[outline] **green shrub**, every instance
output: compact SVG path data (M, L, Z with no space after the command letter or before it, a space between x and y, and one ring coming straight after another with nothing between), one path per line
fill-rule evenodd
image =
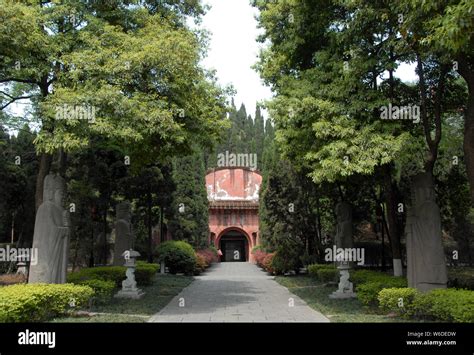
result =
M317 276L320 281L325 282L333 282L337 280L338 278L339 273L338 269L334 268L322 268L317 271Z
M474 268L466 267L454 267L448 269L448 287L453 288L461 288L465 289L474 290Z
M157 251L158 259L159 263L164 262L171 274L182 273L189 275L193 275L196 267L196 254L191 245L183 241L166 241L158 246Z
M424 317L436 320L451 322L474 322L474 291L454 289L435 289L425 294L421 294L414 300L414 310L419 317Z
M92 288L94 292L94 300L100 303L104 303L108 301L113 295L114 291L116 287L114 281L109 281L94 279L80 281L79 285L83 285L88 286Z
M58 316L66 314L70 310L87 305L94 294L93 290L90 286L67 284L23 284L19 285L6 286L0 288L0 322L38 322L45 321Z
M78 271L67 274L67 281L72 283L79 284L83 281L94 279L101 280L109 281L113 281L117 287L121 287L121 283L126 277L125 275L126 267L122 266L102 266L100 267L84 268Z
M136 262L137 268L143 268L141 267L151 268L153 269L156 274L159 271L160 267L161 266L155 263L149 263L145 261L140 260Z
M284 254L287 254L280 251L282 250L278 250L275 254L271 260L271 267L273 274L278 275L284 274L291 271L298 271L300 263L298 258L293 257L289 256Z
M407 287L407 282L405 278L399 277L393 277L384 275L386 276L372 278L376 281L371 281L363 283L358 285L356 291L357 297L364 305L369 306L378 306L378 295L381 290L387 288L398 288Z
M96 280L113 281L116 287L121 287L122 281L126 279L126 266L101 266L103 267L84 268L75 272L69 273L67 277L68 282L76 284L80 284L82 281L94 279ZM158 270L159 266L155 264L150 264L138 261L135 273L137 284L143 286L152 284L154 276Z
M300 244L294 243L288 243L278 247L274 256L272 260L271 266L273 273L277 275L282 274L293 271L297 273L299 272L299 269L302 265L300 257L303 251Z
M415 314L414 307L414 303L419 294L417 290L413 288L385 288L380 291L377 297L379 303L379 307L382 311L389 312L394 312L400 315L404 315L409 316Z
M152 263L138 262L137 265L135 272L135 278L138 285L144 286L148 286L153 284L154 278L157 273L159 269L159 265L157 264ZM125 278L125 276L124 276L122 280L122 282ZM124 275L125 275L125 271L124 270Z
M351 283L352 281L355 286L368 282L378 281L381 279L388 277L393 277L389 275L378 271L368 270L352 270L354 271L350 271L350 277Z
M312 264L307 266L308 274L313 277L319 279L318 272L320 270L337 270L334 264Z

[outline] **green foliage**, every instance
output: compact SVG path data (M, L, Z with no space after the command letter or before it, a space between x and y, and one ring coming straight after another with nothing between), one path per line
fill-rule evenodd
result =
M2 122L0 122L0 181L2 181L2 187L0 190L0 244L4 241L11 241L12 225L14 226L14 242L20 241L20 247L29 246L32 240L35 217L35 210L34 197L38 164L33 144L36 134L26 125L18 127L18 136L9 136L4 130ZM15 164L18 156L20 158L19 165Z
M208 204L206 187L205 182L205 173L204 162L202 153L198 151L192 155L176 159L174 163L173 179L176 185L176 190L173 194L173 198L172 207L173 211L169 223L169 227L174 240L185 240L196 248L204 247L207 243L207 238L209 233L208 216Z
M412 288L385 288L380 291L377 297L379 304L380 309L386 312L393 312L399 315L408 316L415 314L414 307L415 298L419 297L419 293L416 289Z
M78 271L70 273L67 276L68 282L77 283L91 279L98 280L113 281L116 287L121 287L122 281L126 279L126 266L101 266L103 267L84 268ZM150 285L153 281L153 279L159 267L157 264L138 263L135 272L135 277L138 285Z
M378 306L378 295L381 290L387 288L395 288L406 287L407 285L406 279L399 277L393 277L387 276L383 278L377 278L377 281L368 281L358 285L356 289L357 297L364 305L369 306Z
M196 254L192 246L188 243L184 241L166 241L158 246L157 250L158 262L164 262L166 266L171 274L182 273L189 275L193 275L196 267Z
M159 269L159 265L152 263L147 263L143 262L141 263L137 263L137 267L135 271L135 277L138 285L142 285L144 286L151 285L153 282L154 278L157 273Z
M357 297L365 306L376 306L378 303L378 294L382 289L389 288L399 288L407 286L407 280L402 277L398 277L390 276L384 273L370 270L356 270L350 272L350 279L354 284L357 293Z
M60 147L67 151L85 148L92 134L104 135L126 149L141 163L172 155L178 151L188 150L191 143L213 141L222 127L221 117L224 113L224 91L217 86L213 77L198 65L204 49L205 37L201 34L190 30L179 21L176 25L178 7L163 3L150 9L144 4L133 6L124 5L112 20L109 14L102 12L102 17L93 6L84 6L79 0L66 3L53 3L45 8L39 4L5 3L2 7L2 30L0 34L0 43L5 52L5 64L0 73L0 77L19 77L29 84L28 93L32 93L41 111L42 127L35 142L39 151L54 152ZM97 107L95 122L91 124L77 120L54 120L55 108L64 104L75 105L89 105ZM15 72L15 61L22 63L20 70ZM48 87L54 81L54 91L48 92ZM43 76L52 80L42 81ZM167 10L165 16L160 10Z
M301 266L300 256L301 254L301 248L297 245L288 245L288 247L284 247L280 246L277 250L275 255L272 259L271 264L271 268L274 274L279 275L287 273L293 271L298 273L299 269Z
M95 279L99 280L112 281L115 283L116 287L120 287L122 282L126 278L125 274L126 268L123 266L100 266L102 267L84 268L78 271L72 272L67 275L67 281L76 284L86 280Z
M456 267L454 268L448 268L448 287L453 288L463 288L471 290L474 290L474 268L470 267Z
M335 264L312 264L307 266L308 272L311 276L316 277L317 277L317 274L318 270L325 269L335 269L337 268L333 265Z
M328 269L322 268L317 271L317 276L320 281L325 282L334 282L338 280L339 271L336 269L326 268Z
M451 322L474 322L474 291L454 289L436 289L424 294L422 294L415 298L415 301L413 306L417 316L430 318L435 320Z
M307 267L309 275L314 278L322 282L327 282L336 281L339 273L336 267L332 264L312 264Z
M298 173L290 162L280 158L275 145L272 146L274 156L266 162L266 168L263 177L259 211L261 236L264 244L269 250L280 250L285 253L290 253L289 257L294 265L301 264L300 256L306 254L314 255L316 250L321 246L317 237L320 233L320 224L314 222L322 220L318 216L318 210L321 205L320 195L315 186L303 173ZM297 261L292 257L297 254Z
M46 321L54 317L65 315L68 311L85 306L86 306L95 293L91 287L78 285L66 284L25 284L0 287L0 322L39 322Z
M379 271L367 270L355 270L350 272L350 279L356 286L363 283L371 281L378 281L387 279L392 277L388 275Z
M94 300L99 303L104 303L110 300L113 295L116 285L114 281L110 280L107 281L98 279L91 279L87 280L80 281L76 284L88 286L93 289L94 293Z

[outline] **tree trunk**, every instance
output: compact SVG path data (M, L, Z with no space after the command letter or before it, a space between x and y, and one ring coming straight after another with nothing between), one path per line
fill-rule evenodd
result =
M471 200L474 204L474 64L470 63L466 58L459 58L459 72L467 83L468 89L468 97L467 108L465 114L464 137L464 144L463 144L465 159L467 173L470 186Z
M147 196L147 208L148 236L148 262L151 263L153 262L153 246L152 225L152 197L150 189L150 187L148 187Z
M397 200L395 191L393 187L392 181L391 170L391 166L387 165L384 168L384 185L386 208L387 213L388 227L390 242L392 253L394 276L402 276L403 272L401 258L400 235L397 218Z
M67 155L62 148L61 150L60 148L58 155L58 171L59 175L65 178L66 174L67 162Z
M102 256L103 261L103 265L107 265L108 252L107 235L108 226L107 222L107 218L108 204L106 203L104 208L103 219L103 233L104 233L103 237Z
M163 223L164 215L164 210L163 206L160 206L160 241L161 243L165 241L164 232L164 221Z
M36 212L43 201L43 188L44 178L49 174L51 166L52 161L52 157L50 154L42 153L40 157L40 162L39 169L36 182L35 201L35 206Z

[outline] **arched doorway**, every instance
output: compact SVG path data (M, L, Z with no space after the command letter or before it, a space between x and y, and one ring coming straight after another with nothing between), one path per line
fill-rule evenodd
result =
M249 255L249 244L248 237L242 232L234 229L225 232L221 235L218 241L218 248L222 251L222 256L221 261L226 262L243 262L248 261Z

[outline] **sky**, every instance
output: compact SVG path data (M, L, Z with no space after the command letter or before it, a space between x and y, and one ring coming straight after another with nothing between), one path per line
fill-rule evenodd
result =
M201 64L210 69L214 69L221 85L232 84L237 93L235 97L235 103L238 109L241 103L244 103L248 114L254 115L256 102L271 98L272 94L269 88L263 85L257 72L250 67L257 62L257 55L262 44L256 42L256 38L262 30L257 28L255 16L259 12L250 5L250 0L203 0L212 7L203 18L202 27L212 32L208 56ZM405 81L417 81L413 65L402 64L393 75ZM265 111L263 116L267 116Z
M232 84L237 93L234 98L237 108L244 102L248 114L254 116L256 102L271 98L271 92L269 88L264 86L257 72L250 67L256 63L259 49L261 44L256 42L256 38L261 30L257 29L257 22L254 17L259 12L250 5L250 0L204 0L204 3L213 6L204 17L201 26L211 32L210 46L208 56L203 62L204 67L215 69L220 83L224 85Z

